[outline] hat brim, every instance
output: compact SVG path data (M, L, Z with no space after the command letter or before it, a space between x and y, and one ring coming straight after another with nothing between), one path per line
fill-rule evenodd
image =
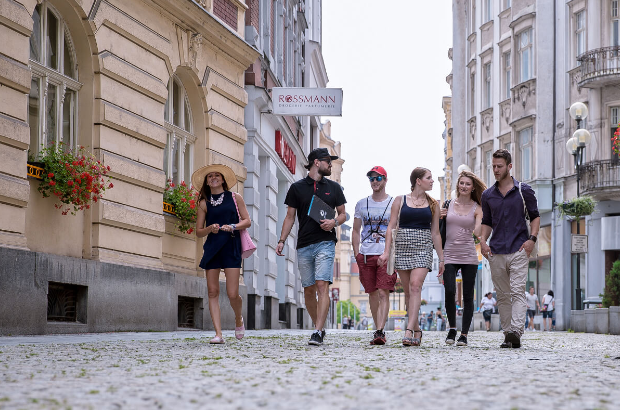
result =
M233 170L229 167L225 165L221 164L214 164L205 166L197 170L192 174L191 181L192 185L195 190L200 191L204 183L205 178L209 173L216 172L220 173L223 177L230 191L237 183L237 178Z

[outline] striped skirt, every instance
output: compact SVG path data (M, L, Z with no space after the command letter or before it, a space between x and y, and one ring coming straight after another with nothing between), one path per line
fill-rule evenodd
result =
M427 268L429 271L432 270L433 260L433 245L431 231L430 229L415 229L399 228L395 241L395 269L400 270L410 270L416 268Z

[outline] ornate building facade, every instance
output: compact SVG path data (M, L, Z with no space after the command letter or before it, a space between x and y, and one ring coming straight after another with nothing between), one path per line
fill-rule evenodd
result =
M88 332L126 330L174 330L179 326L210 328L204 273L198 266L204 241L174 228L175 217L164 213L162 199L167 179L175 183L188 182L194 169L217 162L231 167L241 182L231 189L242 193L246 173L244 146L248 137L244 122L244 109L249 99L244 87L246 69L258 58L258 51L244 40L246 5L243 0L149 0L128 2L116 0L4 0L0 2L0 144L0 304L0 333ZM37 191L39 181L27 175L27 161L54 140L70 148L85 146L105 166L110 167L114 185L98 203L74 216L59 213L52 198L42 198ZM233 324L232 310L223 309L223 324ZM242 297L246 299L245 286L241 286Z

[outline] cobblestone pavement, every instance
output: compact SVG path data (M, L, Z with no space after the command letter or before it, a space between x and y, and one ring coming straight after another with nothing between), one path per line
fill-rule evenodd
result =
M620 337L607 335L535 332L524 334L522 349L499 349L502 337L499 333L475 332L470 335L469 348L444 345L445 332L425 332L421 347L403 347L399 342L403 332L388 332L388 346L368 346L371 332L347 331L328 331L324 345L319 347L308 346L309 331L248 331L245 340L237 341L232 332L225 332L226 345L209 345L213 332L127 333L22 337L0 337L0 408L121 408L298 409L334 408L343 409L410 409L617 409L620 402Z

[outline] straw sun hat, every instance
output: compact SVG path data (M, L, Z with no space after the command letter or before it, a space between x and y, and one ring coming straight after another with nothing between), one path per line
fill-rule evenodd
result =
M191 178L191 182L193 186L196 190L200 191L203 185L205 177L210 173L215 172L219 173L222 175L228 186L229 190L233 188L237 184L237 179L235 174L233 170L229 167L225 165L221 164L215 164L202 167L194 172Z

